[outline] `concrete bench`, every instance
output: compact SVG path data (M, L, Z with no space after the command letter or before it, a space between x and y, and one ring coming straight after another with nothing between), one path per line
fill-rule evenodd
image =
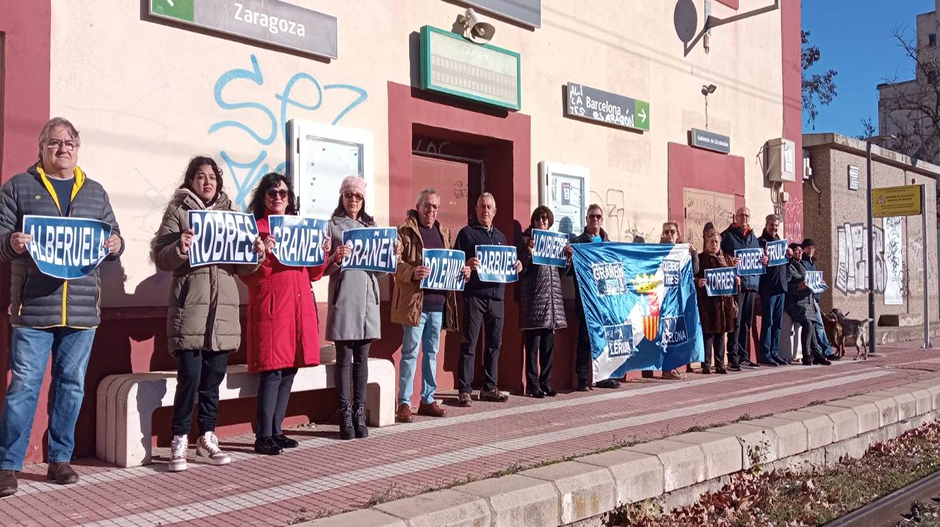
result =
M96 457L124 468L151 463L152 433L152 413L158 408L172 406L177 384L176 372L150 372L146 373L111 375L102 380L97 389ZM394 365L386 359L369 359L369 372L366 408L368 425L375 427L387 426L394 422L396 379ZM227 368L226 376L220 387L220 400L230 400L257 396L258 374L248 373L246 365L232 365ZM292 386L292 392L317 390L335 387L334 377L336 362L299 369Z

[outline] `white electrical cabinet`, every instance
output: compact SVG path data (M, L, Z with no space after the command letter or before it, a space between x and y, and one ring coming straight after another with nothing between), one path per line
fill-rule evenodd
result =
M789 140L780 138L771 140L766 143L764 149L764 157L768 180L772 182L796 182L795 142Z
M338 203L340 185L345 176L354 175L364 178L366 184L366 211L372 214L376 196L374 192L374 140L371 131L334 126L321 123L293 119L289 121L289 160L290 174L298 200L299 215L329 219Z

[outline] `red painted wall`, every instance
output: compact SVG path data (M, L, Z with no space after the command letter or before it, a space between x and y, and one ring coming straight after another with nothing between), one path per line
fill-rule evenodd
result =
M686 232L684 217L683 189L687 187L734 195L735 208L745 206L744 158L711 152L682 144L668 143L668 217L680 223L680 232ZM724 230L728 225L715 225L717 229Z
M0 180L4 182L36 162L38 133L49 118L50 98L49 92L51 9L51 0L35 0L28 2L0 2L0 31L3 35L3 53L0 98ZM9 304L9 265L3 265L0 274L0 363L3 370L4 387L9 384L9 319L6 314ZM42 443L46 428L49 379L48 372L41 392L36 419L27 456L27 462L40 461L42 457ZM6 396L4 388L0 401Z
M784 187L791 197L783 209L784 223L784 234L792 242L801 242L803 238L803 196L802 173L802 157L801 54L801 3L796 1L782 1L781 6L782 30L783 97L783 137L795 142L798 178L795 183L786 183Z

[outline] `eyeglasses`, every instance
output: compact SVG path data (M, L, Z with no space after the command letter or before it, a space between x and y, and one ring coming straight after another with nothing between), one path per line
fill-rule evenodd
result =
M269 189L266 193L267 197L273 199L278 197L285 200L288 196L288 191L283 189L278 190L276 189Z
M604 215L600 214L589 214L588 217L590 219L602 219Z
M342 194L345 199L352 200L362 201L364 198L361 194L348 191L347 191Z
M48 148L57 150L63 147L68 151L73 151L78 148L79 144L77 141L68 140L66 141L62 141L55 139L51 139L46 141L46 147Z
M663 234L678 234L677 230L673 229L665 229L664 231L663 229Z

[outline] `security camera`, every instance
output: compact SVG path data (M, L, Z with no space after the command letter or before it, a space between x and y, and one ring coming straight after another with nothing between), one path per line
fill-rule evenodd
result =
M458 22L463 24L465 36L474 43L483 44L487 43L491 40L495 33L495 27L478 14L472 8L468 8L465 14L458 16Z

